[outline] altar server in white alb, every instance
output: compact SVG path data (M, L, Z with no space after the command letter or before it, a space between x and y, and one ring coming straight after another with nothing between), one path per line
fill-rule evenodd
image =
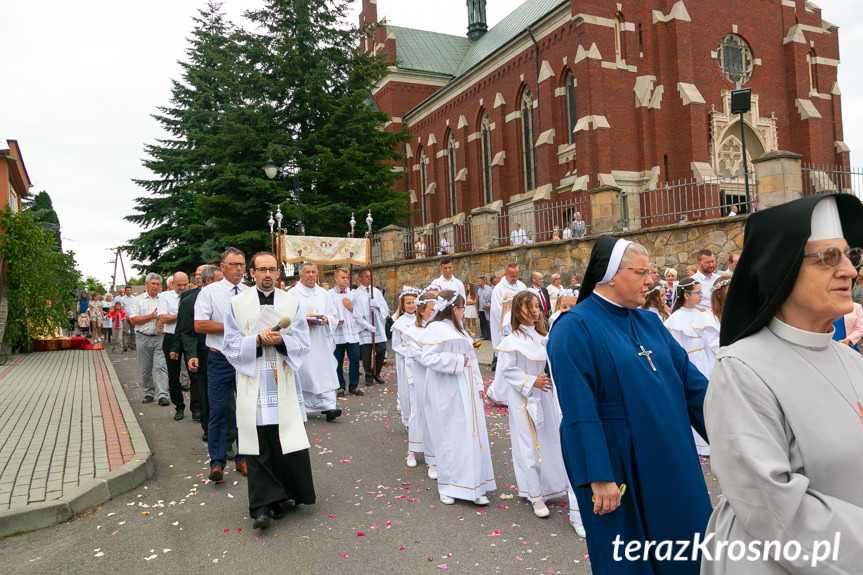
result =
M453 291L445 290L437 296L434 307L436 314L426 327L421 337L422 354L419 361L427 368L425 398L426 412L435 449L440 500L445 504L453 504L457 498L470 501L478 505L486 505L490 502L484 493L496 489L482 399L483 383L472 340L462 326L465 306L465 299Z
M499 356L494 382L504 384L508 398L510 431L512 443L512 457L519 495L531 501L536 516L543 518L551 515L545 501L567 494L568 480L562 456L559 428L562 419L550 376L546 372L546 356L547 331L543 314L536 294L525 290L515 295L512 308L511 333L503 338L497 349Z
M229 309L225 313L224 336L221 351L226 359L237 371L236 417L238 426L239 451L244 454L248 472L249 511L256 528L268 528L271 518L282 518L291 499L296 504L314 504L315 497L302 404L302 399L294 375L307 359L310 344L307 324L296 299L274 286L279 274L279 267L273 254L263 252L252 257L250 272L255 281L256 289L249 289L231 298Z
M322 412L328 421L333 421L343 413L336 406L336 390L340 389L336 371L335 348L333 333L338 324L338 313L332 299L326 290L316 284L318 270L314 263L303 263L300 268L300 281L288 292L298 300L300 308L309 326L311 347L308 359L298 371L297 375L302 389L306 414Z
M420 291L405 284L399 297L399 303L397 311L393 316L392 335L391 345L396 357L397 379L397 408L401 415L403 425L408 428L412 406L410 398L410 386L406 369L405 359L407 351L407 343L404 339L404 333L416 320L416 307L415 300Z
M674 338L687 353L690 361L705 377L709 378L714 364L707 351L707 342L705 336L705 326L707 321L712 319L712 311L702 311L697 307L704 299L703 289L700 283L691 278L685 278L677 284L675 302L672 313L664 324ZM705 457L710 456L710 448L708 442L693 428L692 432L698 454Z
M743 250L730 284L722 315L721 346L703 405L712 450L711 467L720 484L722 496L708 523L706 537L712 536L702 563L701 575L844 574L860 573L863 551L863 358L847 346L833 341L833 322L852 309L851 287L863 260L863 204L853 194L812 195L751 214L745 226ZM767 542L787 552L752 558L752 554L728 553L733 549L752 549L753 543L765 551Z
M405 370L409 385L411 410L408 425L408 441L409 445L406 463L409 468L417 466L416 453L423 453L425 462L428 466L428 478L437 479L437 469L435 463L434 448L425 408L425 383L427 370L420 360L422 353L422 334L434 311L434 305L437 295L437 291L428 291L418 295L415 314L415 320L401 335L405 353Z

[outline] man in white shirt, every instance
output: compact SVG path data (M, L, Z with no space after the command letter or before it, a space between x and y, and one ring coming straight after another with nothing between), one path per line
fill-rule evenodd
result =
M168 376L168 385L171 401L175 407L174 421L178 421L184 418L185 406L183 392L180 379L181 365L180 353L172 351L177 323L180 299L181 294L188 289L189 281L187 274L177 271L173 276L172 289L159 295L157 309L157 319L163 323L163 335L162 348L166 361Z
M300 282L287 292L299 301L299 307L309 326L309 339L311 348L302 365L295 373L302 390L305 414L320 412L326 416L326 421L330 422L341 416L342 411L336 408L336 390L340 387L335 371L337 367L334 354L333 328L338 324L338 314L331 296L321 287L316 284L318 269L314 263L303 263L300 268Z
M525 231L521 227L520 222L514 222L514 229L511 231L510 236L511 245L523 245L527 237Z
M359 275L360 287L356 290L355 307L358 311L357 318L361 357L365 374L365 382L367 386L386 383L380 375L386 355L387 343L385 328L385 319L389 314L389 309L382 293L371 285L372 278L370 270L364 268Z
M334 332L336 367L336 372L339 385L338 397L344 396L346 387L343 371L344 354L348 355L349 369L347 391L353 396L363 396L364 392L359 389L359 377L360 349L357 322L357 309L354 303L355 299L355 292L350 289L350 273L348 269L340 268L335 270L333 275L335 286L329 292L337 311L338 317L338 322Z
M209 409L208 432L208 447L210 458L210 472L208 479L214 483L222 480L227 457L236 456L236 469L246 476L248 471L241 454L234 453L232 446L237 437L235 410L236 371L220 350L223 344L225 316L229 309L231 298L245 291L248 287L241 283L245 270L245 258L243 252L230 246L222 255L220 266L224 274L224 278L203 288L195 303L195 315L194 328L197 333L207 335L206 343L209 348L207 369Z
M707 296L702 298L701 303L695 306L698 310L711 310L711 298L709 297L713 284L721 275L716 273L716 262L714 253L706 248L697 253L696 260L698 271L691 277L701 285L701 291Z
M491 305L491 299L493 288L487 284L485 276L480 276L477 280L477 286L476 293L478 300L478 307L482 338L486 340L490 340L490 335L489 312Z
M128 351L129 349L136 350L135 333L134 328L129 320L132 303L136 297L133 294L133 290L131 286L125 286L123 296L116 298L123 306L123 310L126 312L127 316L123 321L123 350Z
M445 231L441 240L440 241L440 248L439 255L448 255L450 252L450 247L447 236Z
M157 332L161 325L157 318L158 313L157 308L159 295L161 290L162 277L155 273L149 273L145 279L147 291L133 300L128 314L130 322L136 331L138 348L137 355L142 380L141 385L144 395L142 403L153 403L156 392L158 392L158 405L165 406L169 405L168 397L167 372L164 354L162 348L162 338ZM154 366L156 370L156 379L154 387L153 374Z
M552 312L550 308L550 296L547 290L544 286L543 276L541 272L536 271L531 274L531 281L532 285L526 289L538 296L540 307L540 309L547 319Z
M465 288L463 282L459 279L453 276L453 263L452 259L448 257L444 257L440 262L440 266L441 276L432 281L430 285L439 291L448 290L452 290L465 298Z

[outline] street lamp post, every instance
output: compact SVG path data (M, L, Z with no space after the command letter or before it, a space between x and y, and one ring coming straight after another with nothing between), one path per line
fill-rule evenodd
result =
M293 150L288 146L274 144L269 151L267 165L263 168L268 179L274 179L278 174L289 175L291 178L292 188L291 199L295 202L297 210L297 226L300 235L305 235L305 229L302 221L300 191L299 188L299 168L292 156L287 163L281 167L276 165L272 157L274 151L279 148Z

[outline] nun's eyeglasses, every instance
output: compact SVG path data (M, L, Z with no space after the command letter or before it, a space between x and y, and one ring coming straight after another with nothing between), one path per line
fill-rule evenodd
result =
M847 257L855 268L859 269L863 263L863 248L850 248L843 251L839 248L835 247L830 247L811 254L804 254L804 258L815 257L830 268L835 268L839 266L842 260L843 255Z
M648 278L652 277L652 270L650 269L630 267L619 267L618 270L629 270L633 271L638 275L642 276L642 278Z

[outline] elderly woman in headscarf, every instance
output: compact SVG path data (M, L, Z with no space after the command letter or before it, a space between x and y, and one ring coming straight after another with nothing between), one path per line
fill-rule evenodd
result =
M721 324L721 345L704 404L706 426L711 442L711 467L722 488L722 496L709 521L706 537L712 537L702 560L702 574L860 573L863 544L863 357L832 339L834 321L852 309L851 286L863 259L863 205L853 195L808 196L752 215L747 223L743 251L728 292Z

